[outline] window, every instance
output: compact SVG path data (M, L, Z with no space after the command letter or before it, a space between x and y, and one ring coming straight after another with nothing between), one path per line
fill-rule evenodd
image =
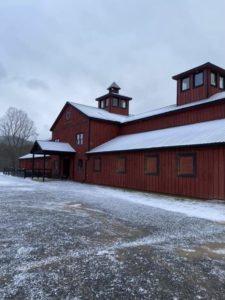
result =
M144 158L144 173L147 175L159 175L159 155L146 155Z
M113 98L113 104L112 102L113 107L118 107L118 98Z
M184 153L180 154L177 154L177 176L184 177L192 177L196 176L196 154L194 153Z
M126 100L120 100L120 107L124 109L128 108L127 107L127 103Z
M100 172L101 170L101 158L97 157L95 157L93 161L93 170L96 172Z
M107 98L106 101L105 106L108 107L109 105L109 98Z
M83 169L83 160L82 159L78 159L77 166L79 172L81 172Z
M194 75L194 87L197 87L203 85L203 72L201 72Z
M210 83L212 86L216 86L217 84L217 78L216 73L211 72L210 77Z
M190 78L188 77L184 78L181 80L181 90L184 91L190 89Z
M225 87L225 78L222 76L220 76L219 79L219 87L220 89L224 89Z
M84 136L83 133L79 133L77 134L76 135L76 144L78 145L82 145L83 144L83 140Z
M105 107L105 103L103 99L100 103L100 107L103 108Z
M126 157L118 157L116 163L116 172L122 174L122 173L126 173Z

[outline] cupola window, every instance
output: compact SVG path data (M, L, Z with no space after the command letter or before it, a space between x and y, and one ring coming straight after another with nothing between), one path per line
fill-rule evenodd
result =
M211 71L210 78L210 83L212 86L216 86L217 84L217 78L216 73L212 72Z
M222 76L220 76L219 79L219 87L220 89L224 89L225 87L225 78Z
M184 78L181 80L181 89L182 91L186 91L186 90L190 89L190 78L188 77Z
M194 75L194 87L198 87L202 85L203 85L203 72L201 72Z
M121 108L126 109L127 108L127 104L126 100L121 100L120 102L120 106Z
M118 98L113 98L113 104L112 102L113 107L118 107Z

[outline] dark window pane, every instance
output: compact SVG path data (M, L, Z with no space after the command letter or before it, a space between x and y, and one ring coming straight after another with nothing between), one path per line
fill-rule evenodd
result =
M224 84L225 80L224 77L220 76L219 79L219 87L220 89L224 89L224 86L225 82Z
M203 83L203 72L199 73L194 75L194 86L197 87L202 85Z
M181 90L184 91L189 89L190 87L190 79L188 76L187 78L183 78L181 81Z
M212 72L211 71L210 78L210 82L212 86L216 86L216 74Z
M118 99L117 98L113 98L113 104L112 102L113 107L118 107Z
M126 100L120 100L120 104L121 108L125 108L124 109L127 107L127 103Z

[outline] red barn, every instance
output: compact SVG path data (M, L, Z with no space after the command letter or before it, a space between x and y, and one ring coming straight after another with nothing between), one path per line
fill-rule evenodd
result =
M115 82L110 86L106 94L96 99L99 108L92 107L71 102L67 102L51 127L52 135L52 141L46 142L36 141L31 151L35 158L35 154L52 155L47 167L51 166L52 174L77 181L126 188L137 189L146 191L210 199L225 199L225 70L211 63L207 63L177 75L172 78L177 81L177 104L135 115L129 115L129 106L132 98L120 94L120 88ZM24 160L20 158L20 166L24 166ZM34 162L31 163L34 169Z

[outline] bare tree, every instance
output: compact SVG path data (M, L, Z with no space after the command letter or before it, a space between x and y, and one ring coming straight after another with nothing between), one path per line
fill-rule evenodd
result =
M36 128L35 129L34 123L28 116L24 111L17 109L13 107L10 107L7 111L5 115L0 120L0 133L7 141L8 145L13 146L19 147L24 146L25 143L32 138L36 139L37 135Z
M8 147L8 160L10 157L11 166L16 167L16 162L18 157L24 150L28 146L31 139L36 139L37 135L36 129L34 123L23 110L18 109L11 106L7 111L5 115L0 119L0 136L4 137L4 142Z

